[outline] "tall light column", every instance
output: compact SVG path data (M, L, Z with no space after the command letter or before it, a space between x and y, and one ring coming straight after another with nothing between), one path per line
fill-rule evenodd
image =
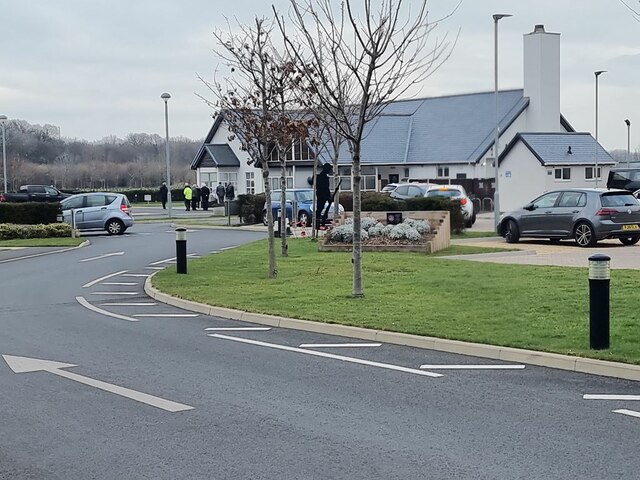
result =
M625 119L625 123L627 126L627 168L629 168L630 164L630 129L631 123L629 119Z
M595 179L595 186L597 189L598 185L599 176L598 173L598 149L599 145L598 140L598 81L600 74L607 72L603 70L599 70L594 72L595 78L595 141L596 139L595 147L595 173L594 171Z
M7 170L6 153L5 126L7 119L7 115L0 115L0 124L2 128L2 143L3 165L3 193L7 193L8 189L7 188Z
M168 214L169 218L172 218L172 205L171 190L170 167L170 151L169 138L168 115L168 101L172 96L166 92L161 95L161 99L163 99L165 104L165 121L166 139L165 143L166 161L166 181L168 188L167 202L168 208Z
M513 16L510 14L493 14L494 24L494 69L495 91L495 117L496 121L495 128L494 151L494 168L495 172L494 193L494 225L496 233L500 218L499 187L499 166L498 162L499 152L499 121L498 98L498 21L503 18Z

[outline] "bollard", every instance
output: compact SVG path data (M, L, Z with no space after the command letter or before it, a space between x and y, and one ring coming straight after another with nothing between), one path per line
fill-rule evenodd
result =
M610 302L609 296L610 284L610 257L603 254L595 254L589 257L589 278L590 310L590 348L597 350L605 349L609 348Z
M186 233L186 229L181 227L176 229L176 265L178 274L187 274L187 248Z

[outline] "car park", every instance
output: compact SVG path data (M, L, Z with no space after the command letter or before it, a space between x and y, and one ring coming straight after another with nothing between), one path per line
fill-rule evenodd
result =
M473 203L467 194L465 189L460 185L435 185L428 188L425 194L425 197L435 197L440 196L449 198L453 200L459 201L463 215L466 228L471 228L476 220L476 212L475 214Z
M594 247L599 240L617 238L623 245L632 245L640 241L640 201L626 190L593 188L573 188L548 192L538 197L523 207L503 215L498 226L498 232L509 243L517 243L521 237L540 238L547 238L554 242L564 239L574 239L580 247Z
M307 226L312 225L313 213L313 189L286 189L286 212L287 218L292 219L292 211L295 202L296 215L297 221ZM272 214L274 219L278 219L278 212L281 208L281 191L271 191L271 202ZM263 208L262 215L263 224L267 226L267 213L266 204ZM339 212L341 216L344 212L343 205L339 205ZM333 208L333 202L329 210L330 213ZM328 218L332 218L331 213Z
M70 196L60 202L64 221L79 230L104 230L111 235L121 235L134 224L130 202L124 194L101 192L93 192Z

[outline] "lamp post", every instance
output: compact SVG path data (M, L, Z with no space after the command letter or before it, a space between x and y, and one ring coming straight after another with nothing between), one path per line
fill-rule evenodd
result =
M167 202L168 208L168 214L169 218L172 218L172 203L171 192L170 169L170 151L169 138L168 115L168 101L172 96L166 92L161 95L161 99L164 100L165 108L165 123L166 139L165 143L166 161L166 180L168 188Z
M630 160L630 129L631 123L629 119L625 119L625 123L627 126L627 168L629 168Z
M2 143L3 165L3 193L7 193L8 189L7 188L7 170L6 153L5 126L7 119L7 115L0 115L0 124L2 127Z
M495 128L494 151L494 168L495 172L494 193L494 227L497 232L500 216L499 189L499 163L498 165L499 125L498 96L498 22L500 19L513 16L510 14L493 14L494 24L494 69L495 91L495 117L496 121Z
M595 141L596 139L595 146L595 187L598 188L598 181L599 177L598 172L598 149L599 145L598 140L598 81L600 74L607 72L603 70L599 70L594 72L595 78Z

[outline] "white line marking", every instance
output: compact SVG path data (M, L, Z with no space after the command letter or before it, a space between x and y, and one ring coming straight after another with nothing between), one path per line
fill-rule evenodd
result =
M151 263L149 264L152 266L161 265L159 264L167 263L171 263L176 261L176 256L169 258ZM187 254L187 257L193 257L198 255L194 253L189 253L191 254Z
M212 251L208 253L212 254L216 254L221 253L218 249L217 251Z
M203 330L208 331L268 331L272 329L269 327L210 327Z
M629 401L640 401L640 395L621 395L599 394L585 394L582 399L589 400L608 400Z
M421 365L420 367L421 369L438 370L451 369L449 370L458 369L464 369L477 370L484 369L493 370L524 369L525 365L463 365Z
M264 342L257 341L217 334L208 334L208 336L223 339L260 346L315 356L345 361L346 362L370 366L419 375L431 377L442 377L442 374L434 373L421 370L365 360L356 358L309 350Z
M79 262L87 262L105 258L113 256L120 256L125 254L125 251L120 251L122 252L118 252L110 253L94 257L79 260Z
M61 253L80 248L80 245L75 247L71 247L63 249L45 252L18 257L2 260L1 259L0 263L6 263L11 262L43 256Z
M121 271L110 274L104 276L87 283L83 286L83 288L87 288L92 286L102 281L112 277L120 275L127 272L127 270L122 270L124 271Z
M194 407L188 405L182 404L151 395L115 385L61 369L66 368L75 367L76 365L37 359L22 357L3 355L4 359L12 370L16 373L25 373L43 371L89 386L158 408L174 413L176 412L194 409Z
M125 302L106 302L108 303L103 303L100 305L105 306L154 306L158 304L155 302L133 302L129 303Z
M141 293L135 292L91 292L92 295L111 295L118 296L137 295L141 295Z
M132 316L137 317L165 317L186 318L197 317L200 315L198 314L173 314L171 313L165 314L159 313L161 314L135 314Z
M611 412L639 418L640 418L640 412L635 411L626 409L616 409L618 410L614 410Z
M106 285L125 286L132 286L139 285L139 283L135 282L101 282L101 285Z
M124 274L121 276L128 277L148 277L151 275L149 274Z
M88 302L85 298L80 296L75 299L84 307L97 313L119 319L133 322L137 322L137 319L126 316L113 313L100 308L95 306Z
M227 247L223 247L219 250L223 251L231 249L236 248L236 246L229 246Z
M379 343L344 343L342 344L303 344L299 345L299 348L335 348L348 347L346 348L355 347L379 347L383 344Z
M144 268L158 270L162 270L166 268L165 266L161 267L153 266L149 266Z

